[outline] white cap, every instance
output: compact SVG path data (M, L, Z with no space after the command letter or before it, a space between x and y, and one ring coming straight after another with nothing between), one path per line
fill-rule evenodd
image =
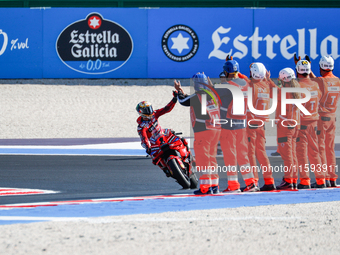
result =
M334 59L330 56L322 56L319 62L319 65L321 69L326 70L333 70L334 68Z
M250 66L250 69L252 78L256 79L257 80L263 80L261 79L265 78L266 73L266 69L264 65L262 63L256 62Z
M291 80L296 78L294 70L290 68L286 68L282 69L279 73L279 80L286 82L290 82Z
M311 72L311 67L310 63L306 60L299 60L296 65L296 69L299 74L310 74Z

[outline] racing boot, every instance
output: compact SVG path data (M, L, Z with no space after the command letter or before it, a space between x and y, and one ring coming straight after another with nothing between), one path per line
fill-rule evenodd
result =
M271 152L271 156L281 156L279 152L277 151L272 153Z
M242 191L240 189L232 190L228 187L226 187L228 188L224 190L223 193L239 193Z
M243 192L255 192L260 191L259 187L254 183L251 184L247 186L243 189Z
M298 190L297 185L298 184L294 182L293 184L293 188L294 190Z
M334 181L330 181L331 188L332 187L339 187L337 184L336 180Z
M311 188L326 188L326 184L325 183L321 184L317 184L316 182L312 184L311 183Z
M275 184L267 184L269 185L264 184L260 189L260 191L271 191L276 190L276 188Z
M209 187L208 191L206 193L202 192L202 190L201 189L194 191L194 194L197 195L210 195L214 193L213 188L214 187Z
M304 185L300 183L299 183L297 187L299 189L309 189L312 187L309 185Z
M292 183L288 183L283 177L283 179L281 183L277 188L279 190L294 190L294 184Z
M219 186L213 186L212 188L213 194L218 194L219 192Z

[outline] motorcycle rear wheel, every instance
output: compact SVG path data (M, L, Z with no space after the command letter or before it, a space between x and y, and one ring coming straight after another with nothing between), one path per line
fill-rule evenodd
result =
M168 163L168 165L170 169L172 172L173 176L183 188L184 189L189 189L190 187L190 180L188 176L184 173L183 172L176 159L171 159Z

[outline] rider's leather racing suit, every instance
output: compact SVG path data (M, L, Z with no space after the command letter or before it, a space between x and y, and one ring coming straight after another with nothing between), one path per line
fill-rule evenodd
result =
M173 97L173 99L164 107L160 109L154 111L152 118L146 120L141 117L140 116L137 120L138 125L137 130L139 135L141 139L141 143L142 147L146 149L147 153L150 153L151 149L151 145L150 140L157 140L158 136L171 131L167 129L162 129L160 125L159 126L158 118L163 115L171 111L174 107L177 101L177 97ZM158 164L160 168L164 171L168 178L170 175L166 166L165 161L164 163L162 159ZM154 165L157 162L153 162Z
M163 115L171 111L174 107L177 101L177 97L173 97L173 99L164 107L160 109L155 110L151 119L144 120L141 116L137 120L138 125L137 130L139 135L141 139L141 146L147 150L151 148L150 141L149 139L152 137L157 138L160 133L161 133L162 129L160 125L159 126L158 118Z

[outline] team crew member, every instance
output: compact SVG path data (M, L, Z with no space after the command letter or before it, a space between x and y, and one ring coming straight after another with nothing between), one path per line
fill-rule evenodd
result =
M137 104L136 110L140 116L137 120L138 125L137 130L141 140L142 147L146 149L146 153L149 154L151 153L151 146L150 139L157 139L161 135L171 131L167 129L162 129L158 122L158 118L163 115L171 111L174 107L177 101L177 92L173 92L174 98L163 108L154 111L152 106L148 101L143 101ZM170 175L167 173L167 169L160 161L160 166L169 178Z
M300 176L300 182L298 185L298 189L307 189L311 188L310 182L309 169L313 170L316 178L316 188L325 188L325 175L322 170L321 161L319 153L317 133L317 126L319 117L318 110L319 101L321 97L321 92L319 89L318 83L310 79L311 67L310 62L306 60L299 60L296 65L297 76L299 79L300 88L307 88L311 94L311 99L302 105L310 112L311 115L305 115L300 111L300 116L301 124L298 136L297 146L296 150L297 150L298 165ZM310 166L308 163L309 159Z
M265 134L265 122L269 121L269 115L258 115L251 112L248 108L247 115L247 119L248 123L247 127L248 145L248 158L253 171L256 183L258 183L259 178L256 158L260 164L262 171L265 184L260 190L263 191L270 191L276 189L269 160L266 151L265 145L266 141ZM267 71L264 65L256 62L251 64L250 69L250 73L251 77L250 84L252 88L252 104L255 110L268 110L270 103L270 87L269 83L266 79L266 75Z
M216 90L221 99L222 104L220 108L220 115L222 120L220 142L221 148L223 152L225 166L229 168L227 172L228 180L228 187L222 192L232 192L230 193L240 192L240 184L238 180L237 164L239 165L241 173L246 185L243 192L249 192L260 191L256 184L253 173L250 167L248 156L248 147L246 128L246 112L242 115L233 115L233 96L229 89L225 88L216 88ZM223 68L227 80L226 84L235 86L246 94L249 86L248 82L244 79L240 78L241 74L239 72L239 63L228 56ZM245 100L245 109L246 111L247 100ZM223 87L224 83L220 86Z
M278 98L278 102L275 119L278 119L277 126L277 137L278 149L281 156L284 162L285 170L283 179L281 184L276 188L282 190L294 190L297 188L298 172L297 165L298 167L298 161L296 151L296 142L298 135L298 131L300 127L300 110L296 105L292 104L286 104L286 114L284 115L282 114L281 103L281 88L279 88ZM283 85L283 87L288 87L299 88L300 86L296 79L294 71L290 68L283 68L279 73L279 79ZM301 98L300 93L287 93L286 96L287 99L297 99Z
M190 106L191 121L194 133L194 147L196 164L196 168L199 178L200 189L194 192L196 195L205 194L219 193L219 177L217 171L217 163L216 159L217 151L217 145L219 140L220 130L220 125L214 125L214 118L219 119L219 104L217 97L211 89L211 82L204 73L197 73L192 78L194 85L195 93L191 95L186 95L183 90L179 81L174 80L174 86L178 93L179 103L184 106ZM206 101L206 108L207 114L202 114L202 102Z
M334 147L335 145L336 117L337 106L340 94L340 83L339 78L335 76L332 72L334 68L334 59L330 56L322 56L319 62L321 77L316 79L322 94L319 105L319 113L320 117L318 123L318 133L319 151L323 169L327 168L326 177L326 183L328 187L337 187L336 181L338 177L336 173L337 168L336 163Z

